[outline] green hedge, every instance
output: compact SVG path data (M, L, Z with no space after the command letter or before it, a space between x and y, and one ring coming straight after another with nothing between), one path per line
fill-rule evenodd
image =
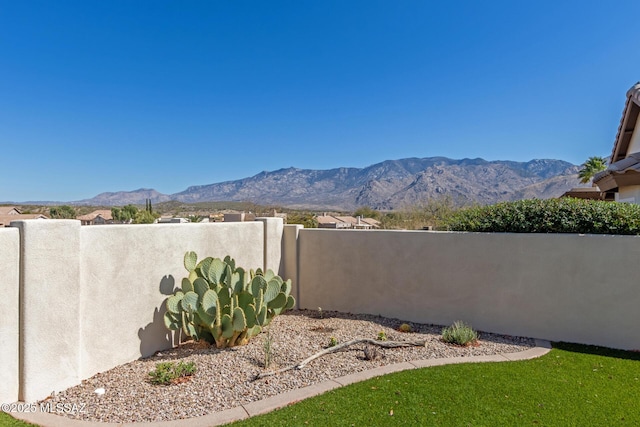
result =
M640 234L640 205L625 203L609 202L568 198L541 200L534 199L499 203L494 205L473 207L460 210L449 217L446 223L446 229L453 231L484 232L539 233L625 234L632 235Z

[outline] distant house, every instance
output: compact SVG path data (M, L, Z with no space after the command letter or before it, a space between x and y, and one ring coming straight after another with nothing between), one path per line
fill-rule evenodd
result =
M224 222L235 222L254 221L256 217L253 213L249 212L249 213L233 211L227 211L229 212L224 212L223 219Z
M11 221L31 219L48 219L47 215L39 214L23 214L21 210L14 206L0 206L0 227L8 227Z
M222 212L224 222L233 222L254 221L259 217L267 217L282 218L286 224L287 217L287 213L279 213L274 209L267 212L243 212L231 210L226 210ZM210 222L215 222L220 220L214 216L210 216Z
M349 216L337 216L327 215L326 213L321 216L317 216L318 226L320 228L343 229L370 229L379 228L380 222L372 218L365 218Z
M187 219L182 217L161 217L156 220L156 223L161 224L166 224L173 223L171 224L180 223L187 223L191 222Z
M360 218L360 221L363 223L370 225L371 230L372 229L375 229L380 228L381 222L373 218Z
M613 193L609 192L603 192L596 186L591 187L576 187L569 190L564 193L559 197L568 197L584 199L613 201Z
M348 216L335 216L340 220L345 222L351 224L351 228L356 229L366 229L364 230L370 229L379 228L380 222L372 218L363 218L359 216L358 217Z
M17 207L13 206L0 206L0 215L4 216L7 215L19 215L22 213L21 212Z
M610 164L606 170L595 175L592 181L604 192L615 192L615 200L621 202L640 203L640 81L628 90L626 101L610 159Z
M79 216L75 219L81 220L81 225L96 225L113 224L113 219L112 215L111 210L96 210L88 214Z
M324 214L324 215L316 217L318 224L318 228L341 229L347 229L351 228L351 224L347 222L341 220L336 217L330 215Z

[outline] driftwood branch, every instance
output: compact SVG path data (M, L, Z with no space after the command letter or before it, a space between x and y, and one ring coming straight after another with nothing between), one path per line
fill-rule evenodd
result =
M288 371L294 369L302 369L310 362L324 355L336 352L350 346L363 343L366 343L386 348L394 348L405 347L422 346L426 346L426 340L402 341L383 341L365 338L348 341L331 347L330 347L318 352L296 364L273 371L258 374L253 380L256 380Z

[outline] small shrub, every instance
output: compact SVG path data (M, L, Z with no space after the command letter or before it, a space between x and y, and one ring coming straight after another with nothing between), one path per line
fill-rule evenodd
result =
M190 376L194 374L196 370L195 363L193 362L179 362L177 365L173 362L162 362L157 364L155 369L149 373L150 381L154 384L158 384L167 385L176 382L178 379Z
M399 326L398 331L405 333L408 333L413 331L413 330L412 326L406 323L404 323Z
M328 347L333 347L337 345L338 343L337 339L335 337L331 337L329 342Z
M381 331L378 333L377 340L382 341L386 341L387 339L386 333L383 331Z
M467 346L473 344L477 341L478 335L470 326L461 321L455 321L452 326L443 328L442 333L442 339L444 342L463 346Z
M372 361L382 359L383 355L378 349L372 346L366 346L363 351L364 351L364 359L368 361Z
M318 222L316 217L314 213L308 212L287 212L286 224L299 224L303 225L305 229L314 228L318 228Z
M422 229L427 226L431 226L437 229L441 229L446 222L446 219L461 207L468 204L466 201L460 198L456 199L446 195L440 197L423 200L413 205L386 213L380 218L382 228L389 229Z
M149 372L150 380L153 384L168 384L172 381L173 377L173 362L164 362L156 364L155 370Z
M177 378L182 377L189 376L193 375L196 371L195 363L193 362L179 362L176 366L174 370L175 374Z
M273 361L273 339L271 335L269 330L267 330L264 339L263 343L264 357L264 365L265 369L269 367Z

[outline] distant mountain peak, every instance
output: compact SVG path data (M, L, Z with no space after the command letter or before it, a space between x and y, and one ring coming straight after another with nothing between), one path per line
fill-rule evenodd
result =
M383 161L363 168L341 167L325 170L302 169L291 167L270 171L263 171L253 176L237 180L211 184L191 186L179 193L168 195L144 188L128 192L103 193L93 198L79 202L84 204L107 205L141 204L149 197L154 203L172 200L189 203L219 201L247 201L259 204L268 204L310 209L352 210L364 205L379 209L396 209L430 199L447 195L455 199L484 204L526 197L548 198L558 196L578 184L577 176L578 166L561 160L545 159L534 159L527 162L503 161L488 161L481 158L467 158L456 160L444 157L409 158Z

